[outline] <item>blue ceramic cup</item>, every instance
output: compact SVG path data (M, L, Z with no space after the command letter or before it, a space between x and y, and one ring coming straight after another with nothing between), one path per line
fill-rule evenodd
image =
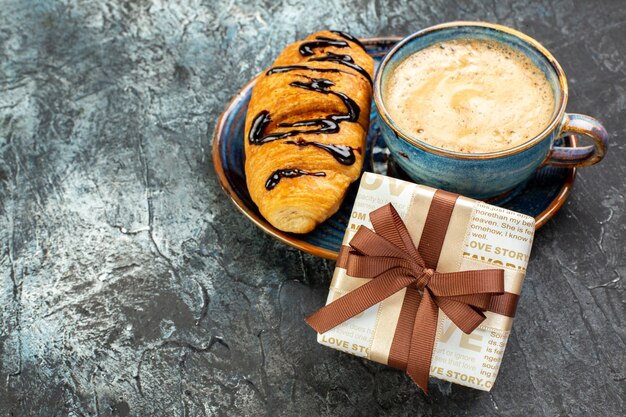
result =
M552 55L539 43L521 32L500 25L478 22L451 22L424 29L400 41L386 56L377 72L374 85L374 98L378 111L381 133L396 163L416 182L481 199L498 196L525 182L537 168L544 164L566 167L582 167L598 163L604 156L607 149L608 134L603 126L596 120L587 116L565 112L568 95L567 81L562 68ZM395 68L409 56L420 50L437 43L454 39L477 39L498 41L525 54L543 71L552 87L556 104L549 123L540 134L526 142L513 148L487 153L463 153L435 147L412 136L397 126L386 110L382 92ZM574 148L555 146L555 140L570 134L587 137L592 141L592 145Z

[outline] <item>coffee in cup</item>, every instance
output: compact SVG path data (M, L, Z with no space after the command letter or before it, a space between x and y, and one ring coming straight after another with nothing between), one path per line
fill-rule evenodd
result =
M411 54L393 70L383 91L383 95L390 118L408 135L438 148L464 153L487 153L513 148L530 140L542 132L549 124L556 110L556 100L551 86L544 72L534 64L529 56L493 39L447 39Z
M414 182L480 199L493 198L520 188L540 166L547 164L562 167L581 167L595 164L603 158L607 151L608 134L600 122L588 116L566 112L568 89L565 74L556 59L537 41L518 31L496 24L480 22L449 22L422 30L401 40L385 57L378 68L374 82L374 99L377 111L377 125L394 161ZM573 134L591 141L590 145L579 147L563 146L561 139Z

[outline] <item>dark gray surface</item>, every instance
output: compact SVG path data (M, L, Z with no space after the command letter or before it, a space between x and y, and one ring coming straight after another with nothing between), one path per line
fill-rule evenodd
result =
M313 2L301 0L239 4L228 1L198 2L28 1L0 2L0 414L8 416L99 415L146 416L263 415L308 416L411 415L624 416L626 391L625 330L626 220L625 210L626 8L625 2L559 1L548 0L529 6L525 2L396 2ZM211 162L212 135L217 118L232 95L291 42L322 28L338 28L358 36L405 35L429 25L456 19L485 20L513 26L539 39L558 57L569 76L571 91L569 110L595 115L605 122L612 139L609 155L601 165L581 171L569 202L537 235L527 280L500 375L491 394L433 382L431 397L423 397L403 373L319 346L302 318L323 304L334 264L293 250L263 234L235 210L221 190Z

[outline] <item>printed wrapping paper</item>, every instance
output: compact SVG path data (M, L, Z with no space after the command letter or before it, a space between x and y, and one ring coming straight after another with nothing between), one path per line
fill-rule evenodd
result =
M469 334L464 334L440 309L436 322L436 332L429 372L429 376L488 392L494 384L510 332L517 299L523 284L534 235L534 218L459 195L452 209L435 270L440 273L498 268L504 271L504 290L508 296L505 315L485 310L485 320ZM436 189L366 172L362 178L349 223L344 238L342 252L346 252L353 237L361 225L372 229L369 214L390 202L403 221L416 248L419 243ZM318 342L329 347L384 364L390 364L390 352L407 289L402 289L381 302L318 336ZM327 305L372 280L348 275L340 256L330 287Z

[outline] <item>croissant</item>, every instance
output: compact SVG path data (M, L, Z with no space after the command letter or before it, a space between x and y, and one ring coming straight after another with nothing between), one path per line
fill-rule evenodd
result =
M359 177L364 162L365 142L368 129L372 91L373 61L359 41L348 34L336 31L321 31L302 41L287 46L275 61L272 67L259 76L255 84L247 112L245 130L245 169L248 192L264 217L275 227L285 232L308 233L337 211L350 184Z

